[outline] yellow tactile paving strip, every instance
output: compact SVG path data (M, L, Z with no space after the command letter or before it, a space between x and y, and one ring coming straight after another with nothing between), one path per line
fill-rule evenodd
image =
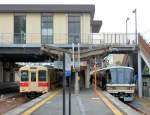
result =
M119 108L117 108L104 96L101 91L97 91L97 95L98 95L101 100L102 98L102 100L111 110L115 115L123 115L123 113L119 110L117 109Z
M20 115L29 115L37 109L48 101L55 97L57 95L59 95L57 94L61 91L59 90L52 92L52 94L43 100L38 103L27 110Z

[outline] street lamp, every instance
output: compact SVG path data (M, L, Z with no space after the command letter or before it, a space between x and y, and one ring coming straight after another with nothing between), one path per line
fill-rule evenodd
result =
M127 35L128 37L127 33L128 35L128 29L127 31L128 27L128 24L127 24L130 18L128 17L127 16L126 23L126 43L128 39Z
M136 45L138 45L137 30L137 10L136 9L131 12L135 14L135 35Z

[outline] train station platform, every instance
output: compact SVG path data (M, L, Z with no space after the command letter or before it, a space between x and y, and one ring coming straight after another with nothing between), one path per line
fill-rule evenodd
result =
M77 94L72 94L71 99L72 102L71 107L71 115L99 115L121 115L128 114L126 113L118 107L116 106L120 106L114 103L114 102L109 100L109 95L107 95L107 97L100 91L96 91L98 92L97 94L99 95L95 96L92 91L93 90L83 90L85 91L81 91L80 94L76 95ZM3 115L10 115L8 114L15 115L21 114L24 115L30 115L28 114L35 115L62 115L63 113L63 100L62 91L58 90L60 91L57 91L51 92L33 100L32 101L14 109ZM68 98L68 93L66 93L66 115L69 115L68 111L68 103L69 105ZM136 111L133 110L131 114L134 115L133 113L135 113L137 115ZM125 107L126 111L128 111L128 108ZM117 100L116 102L118 103ZM112 98L111 96L110 98Z

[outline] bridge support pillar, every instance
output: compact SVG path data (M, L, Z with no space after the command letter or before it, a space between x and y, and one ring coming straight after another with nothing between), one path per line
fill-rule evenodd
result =
M4 62L3 65L3 82L14 82L15 78L14 73L15 73L14 68L14 63L6 62Z
M138 96L141 97L142 97L142 64L140 63L142 63L141 59L140 50L138 53Z
M129 66L132 67L133 67L133 55L131 54L129 54Z
M90 88L90 66L88 62L87 64L87 68L85 72L85 88Z
M0 82L3 82L3 62L0 62Z

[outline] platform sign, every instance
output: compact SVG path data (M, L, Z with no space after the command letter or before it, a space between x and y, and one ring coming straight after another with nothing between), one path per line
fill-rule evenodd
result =
M71 58L69 54L65 53L65 77L70 77L71 75L71 64L72 66Z

